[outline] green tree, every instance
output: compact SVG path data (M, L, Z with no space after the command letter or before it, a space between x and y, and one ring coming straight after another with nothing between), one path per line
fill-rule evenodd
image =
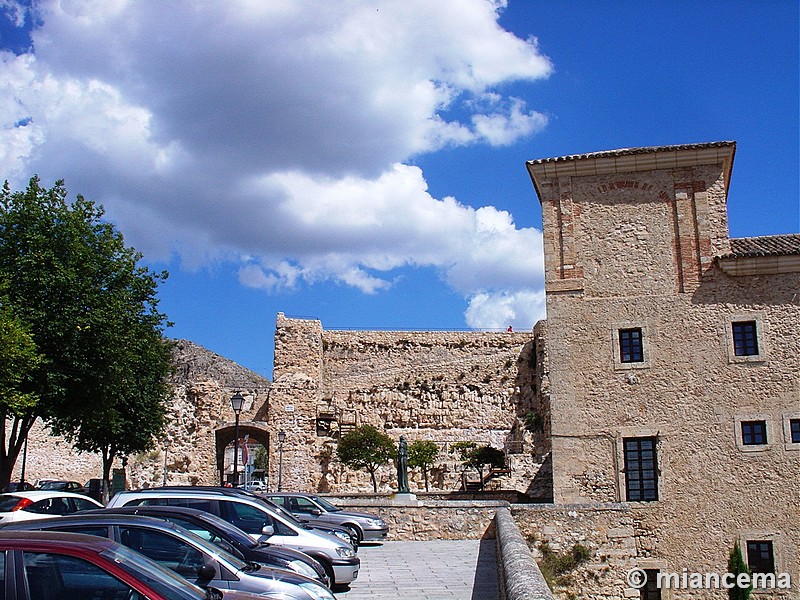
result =
M474 442L461 441L452 444L450 448L450 453L458 455L465 469L475 469L478 471L481 483L481 488L483 485L483 472L485 467L496 468L502 468L505 464L505 455L503 451L487 445L479 446Z
M26 328L42 358L20 391L38 400L25 415L6 413L17 438L24 439L36 418L41 417L55 433L68 437L79 450L103 452L104 478L108 479L111 464L116 454L146 451L164 426L164 405L169 393L164 381L172 363L171 351L162 334L167 321L157 309L156 289L167 273L156 274L137 264L142 255L125 245L121 234L108 222L103 221L104 210L80 196L70 203L62 180L46 190L34 176L25 191L12 193L7 182L0 193L0 280L7 282L6 295L8 305ZM21 446L17 439L7 438L0 459L0 486L9 480Z
M390 462L395 456L397 452L396 444L391 437L370 424L356 428L339 439L337 446L337 455L340 461L346 466L353 469L365 469L370 475L373 487L373 491L377 493L377 486L376 473L378 468Z
M435 442L428 440L416 440L408 446L408 465L412 468L419 468L422 470L425 486L425 490L429 492L428 472L435 462L439 453L439 447Z
M734 582L740 573L744 573L751 574L743 558L739 543L736 541L733 548L730 552L728 564L728 572L734 576ZM740 587L737 585L728 589L728 596L729 600L749 600L752 589L752 583L747 587Z
M0 462L7 456L6 442L9 442L10 452L17 456L21 450L28 431L35 420L35 411L38 401L38 396L30 390L30 378L43 359L37 350L36 346L25 325L14 313L5 296L0 296L0 412L3 426L11 418L12 426L9 430L4 426L0 432Z

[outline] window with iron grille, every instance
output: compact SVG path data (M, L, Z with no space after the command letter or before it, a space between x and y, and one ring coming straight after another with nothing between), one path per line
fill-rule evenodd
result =
M631 329L619 329L620 359L621 363L643 362L644 358L643 351L642 328L633 328Z
M790 419L790 429L791 443L800 443L800 419Z
M626 489L626 500L631 501L658 501L658 471L656 451L656 437L643 437L641 438L624 438L623 443Z
M747 548L747 562L751 573L775 573L775 565L772 541L757 540L753 541L749 540L746 542Z
M767 434L766 421L759 420L759 421L741 421L742 443L745 445L762 445L767 444Z
M756 321L737 321L732 323L732 327L734 350L734 356L753 356L759 354Z

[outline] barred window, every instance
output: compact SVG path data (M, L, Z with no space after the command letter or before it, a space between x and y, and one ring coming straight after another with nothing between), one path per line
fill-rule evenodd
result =
M658 500L658 471L656 451L656 437L643 437L641 438L625 438L623 442L626 486L626 500L631 501L653 501Z
M732 330L735 356L753 356L759 354L756 321L738 321L732 323Z
M642 332L642 328L635 328L631 329L619 329L620 358L620 362L625 363L640 362L644 361L643 349Z
M762 445L767 444L767 432L766 421L760 420L758 421L741 421L742 444L746 445Z

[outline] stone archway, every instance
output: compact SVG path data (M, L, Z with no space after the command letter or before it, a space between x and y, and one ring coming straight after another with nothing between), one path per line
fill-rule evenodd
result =
M227 424L215 431L215 455L216 461L217 481L223 486L225 482L225 468L226 448L234 442L235 428L234 424ZM266 472L269 472L270 440L270 432L262 425L250 422L239 423L239 438L242 439L248 436L249 442L254 442L262 445L265 449L268 462Z

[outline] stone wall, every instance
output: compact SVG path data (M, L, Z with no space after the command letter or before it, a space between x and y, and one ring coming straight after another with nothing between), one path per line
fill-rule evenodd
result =
M462 467L448 449L454 441L471 441L507 450L509 473L486 483L490 486L527 491L546 458L547 448L540 434L538 442L524 424L525 416L535 410L535 377L537 333L372 331L326 331L319 321L295 319L277 315L274 378L270 405L277 425L288 434L283 456L285 485L291 488L335 493L372 490L367 473L351 471L336 462L334 449L339 435L357 426L371 423L397 440L404 435L409 443L419 439L432 440L441 446L440 460L428 478L432 490L456 490L462 487ZM394 468L389 464L379 472L379 491L389 492L396 487ZM410 472L410 483L413 490L425 489L419 472ZM544 494L549 495L549 486L544 484Z

